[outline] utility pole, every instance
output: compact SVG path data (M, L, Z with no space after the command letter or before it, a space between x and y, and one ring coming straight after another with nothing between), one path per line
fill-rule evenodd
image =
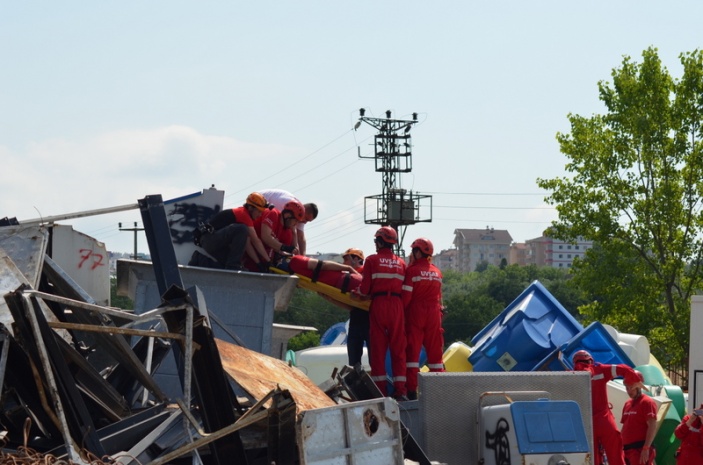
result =
M122 222L118 223L119 229L121 231L133 231L134 233L134 253L132 257L135 260L137 260L138 256L137 239L137 235L139 231L144 231L144 228L138 228L137 226L137 222L134 222L134 227L132 228L122 228Z
M397 255L404 256L402 244L407 226L419 222L432 222L432 198L428 195L420 195L402 188L400 181L401 173L406 173L412 171L412 148L410 131L413 125L417 123L417 113L412 114L413 120L392 119L390 110L386 111L386 118L374 118L365 116L365 109L361 107L359 120L355 126L355 131L364 122L374 127L379 131L374 138L374 156L362 156L359 148L358 158L375 159L375 171L382 173L382 194L365 197L364 216L366 224L377 224L383 226L391 226L398 234L399 239L396 250ZM429 205L429 217L423 218L420 213L421 204Z

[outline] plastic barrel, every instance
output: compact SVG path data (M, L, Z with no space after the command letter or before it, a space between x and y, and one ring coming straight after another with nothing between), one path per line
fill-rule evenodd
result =
M455 342L449 346L443 355L443 360L445 368L448 372L469 372L473 370L473 366L468 359L471 353L471 348L466 344L462 342Z

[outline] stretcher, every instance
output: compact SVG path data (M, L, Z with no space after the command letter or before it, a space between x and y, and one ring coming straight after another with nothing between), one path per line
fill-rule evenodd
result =
M313 282L311 278L295 273L291 273L274 267L270 267L271 271L278 274L293 275L298 277L298 281L297 286L301 288L322 294L338 302L363 310L368 311L370 304L369 300L364 301L356 300L352 300L350 293L344 293L338 288L319 282Z

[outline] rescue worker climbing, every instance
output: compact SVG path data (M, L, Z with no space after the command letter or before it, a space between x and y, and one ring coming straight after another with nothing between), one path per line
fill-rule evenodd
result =
M624 465L623 442L610 406L607 394L607 382L617 377L624 377L625 384L636 384L639 380L636 371L624 364L604 364L596 363L590 353L585 350L579 350L573 354L572 359L573 366L575 371L589 371L591 378L591 388L593 429L594 465L603 465L603 458L600 452L601 446L605 454L609 465Z
M193 240L196 246L200 247L211 256L209 257L196 250L187 265L234 270L242 270L242 259L245 252L255 268L268 267L269 257L255 229L254 222L270 207L264 198L259 192L253 192L247 198L243 206L222 210L216 214L206 223L201 224L193 233Z
M444 345L443 330L441 325L443 308L442 299L442 275L439 269L430 262L434 250L432 242L426 238L418 238L411 244L410 262L407 267L402 291L402 295L405 312L405 323L407 342L406 356L407 376L406 386L408 392L407 396L411 400L417 399L419 360L421 349L424 345L427 355L427 366L431 372L445 372L442 358Z
M371 377L383 395L388 396L385 362L386 352L390 349L391 364L393 376L394 397L398 400L406 400L406 342L404 322L404 314L401 291L405 273L405 262L393 253L392 248L398 241L397 233L392 227L384 226L375 233L374 240L377 253L366 258L362 275L362 283L354 294L371 299L369 314L370 320L370 355Z

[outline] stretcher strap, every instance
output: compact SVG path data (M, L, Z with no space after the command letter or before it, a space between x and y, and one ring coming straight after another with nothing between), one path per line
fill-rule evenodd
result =
M348 293L349 287L351 274L349 272L345 272L345 274L341 288L341 292L344 294Z
M320 272L323 265L323 261L322 260L318 260L317 264L314 269L312 274L311 281L312 283L316 283L318 281L319 275Z

